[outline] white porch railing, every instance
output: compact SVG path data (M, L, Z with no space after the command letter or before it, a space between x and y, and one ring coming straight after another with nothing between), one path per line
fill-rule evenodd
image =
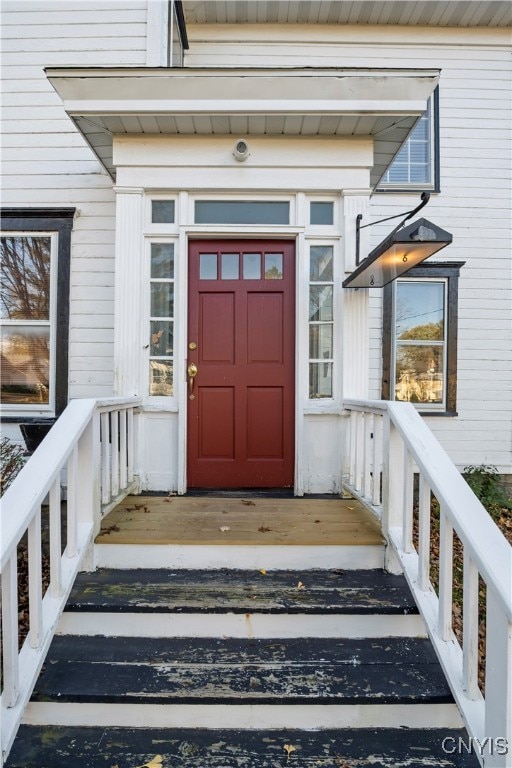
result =
M486 768L509 768L512 764L512 549L411 403L348 400L343 403L350 417L343 469L345 487L381 518L383 534L387 541L387 564L390 569L402 568L427 626L431 639L467 726L474 750ZM463 545L463 641L461 647L452 630L453 588L453 540L454 530ZM431 491L440 505L439 587L437 595L430 582L431 553L430 536ZM486 583L486 630L485 699L480 690L478 680L479 576ZM418 544L416 549L413 543L414 473L419 473L418 510Z
M91 555L93 538L99 529L102 508L123 492L127 492L134 485L134 411L139 401L135 398L112 399L103 400L75 400L71 402L2 498L0 555L2 606L2 657L3 683L0 703L1 735L0 765L8 753L50 644L58 621L77 573L87 555ZM26 533L28 538L29 631L20 651L19 644L17 550ZM49 586L43 595L41 507L46 500L49 506ZM66 475L67 497L65 527L62 518L61 484ZM64 543L62 539L63 526L66 531Z

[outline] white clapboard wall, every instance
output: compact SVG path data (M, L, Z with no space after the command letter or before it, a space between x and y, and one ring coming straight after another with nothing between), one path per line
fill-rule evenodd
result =
M430 418L429 423L459 467L472 463L491 463L509 474L512 448L511 273L510 248L510 94L509 31L505 29L480 29L313 25L208 25L188 25L190 47L184 63L188 66L270 66L405 67L440 67L441 196L433 195L425 215L453 233L455 243L439 259L467 261L460 279L459 311L458 419ZM50 66L144 66L149 60L146 0L96 0L49 2L10 0L2 3L3 151L2 206L75 206L79 211L73 233L70 335L70 397L111 395L113 380L113 315L115 203L111 180L68 119L42 68ZM373 291L370 304L370 396L380 396L381 360L381 291ZM418 193L374 195L371 208L375 220L415 206ZM371 232L377 242L388 230L385 224Z
M455 462L461 467L473 463L495 464L504 472L511 473L512 431L512 268L510 258L511 228L511 139L510 130L511 96L510 34L508 29L314 25L188 25L191 49L187 57L188 66L302 66L307 62L315 66L441 68L440 112L441 195L433 195L424 215L454 234L451 248L439 254L438 260L465 260L459 285L458 419L430 417L427 421ZM380 397L381 367L381 290L373 290L370 307L370 397ZM418 194L377 194L372 197L371 210L374 220L414 207L419 200ZM379 242L390 229L391 223L371 230L374 243Z
M44 66L85 66L145 65L146 59L146 30L147 12L145 0L94 0L49 2L18 0L2 1L2 115L3 119L2 156L2 206L56 206L77 207L79 214L75 221L72 242L71 298L70 305L70 398L112 395L113 375L113 323L115 200L111 180L65 113L60 100L45 76Z

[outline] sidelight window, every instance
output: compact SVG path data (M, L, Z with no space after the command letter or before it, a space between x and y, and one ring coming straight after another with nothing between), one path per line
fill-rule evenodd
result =
M334 326L333 303L333 245L310 245L309 322L309 395L310 399L333 398L333 363L334 349L333 336Z
M174 244L152 242L150 248L150 316L149 339L149 395L154 396L173 396L174 330Z

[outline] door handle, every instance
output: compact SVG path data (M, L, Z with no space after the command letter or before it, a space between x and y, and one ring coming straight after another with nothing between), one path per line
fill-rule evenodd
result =
M187 372L189 379L189 399L193 400L196 397L193 393L195 381L195 378L198 372L197 366L193 363L190 363L187 368Z

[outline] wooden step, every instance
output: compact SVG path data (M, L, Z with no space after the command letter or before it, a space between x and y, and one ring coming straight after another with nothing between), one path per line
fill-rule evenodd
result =
M81 702L166 704L263 704L274 703L290 705L358 704L449 703L452 697L429 640L420 638L348 639L299 638L291 639L246 639L154 638L70 637L55 637L32 697L33 702Z
M222 613L319 614L387 614L400 615L417 614L417 609L403 576L393 576L382 570L288 570L284 571L198 570L139 569L133 570L100 569L95 572L79 574L66 607L66 612L123 613Z
M322 768L429 768L436 765L445 768L480 768L476 755L456 747L463 741L467 746L469 738L463 729L358 729L311 731L258 731L222 730L127 728L36 727L24 725L21 729L5 768L110 768L114 765L123 768L139 767L160 755L162 768L285 768L304 768L308 766Z

